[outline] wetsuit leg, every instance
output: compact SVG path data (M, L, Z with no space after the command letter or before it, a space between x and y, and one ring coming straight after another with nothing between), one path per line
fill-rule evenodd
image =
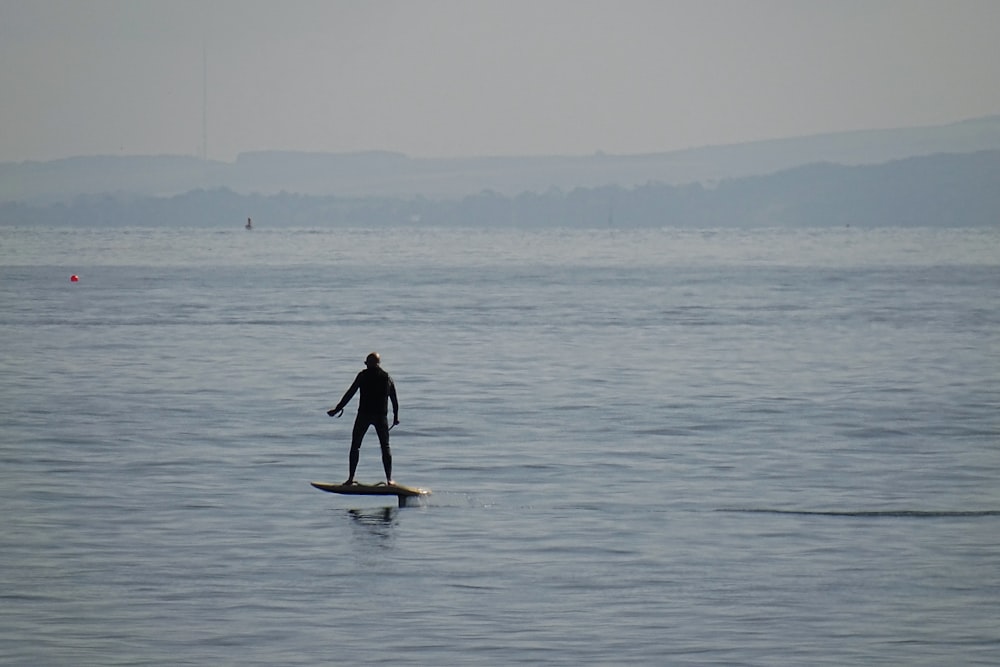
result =
M349 479L354 480L357 467L359 462L360 452L359 452L363 438L370 425L370 421L359 414L355 421L352 433L352 440L349 458L350 469L349 472Z
M387 417L382 416L373 420L379 440L381 448L383 466L387 482L392 480L392 459L389 441L389 430Z

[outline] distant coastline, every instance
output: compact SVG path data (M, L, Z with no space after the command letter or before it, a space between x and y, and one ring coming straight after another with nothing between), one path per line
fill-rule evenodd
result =
M149 226L240 226L250 214L269 228L295 226L374 226L397 225L559 227L637 227L820 226L843 225L983 227L1000 225L1000 115L943 126L846 133L647 155L513 158L412 159L397 153L376 152L342 155L274 152L246 154L232 164L209 162L192 157L85 157L47 162L0 163L0 225Z

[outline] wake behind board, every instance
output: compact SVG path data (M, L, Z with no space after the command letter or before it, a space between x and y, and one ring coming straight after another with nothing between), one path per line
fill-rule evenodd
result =
M393 495L398 497L400 507L404 506L408 498L430 495L431 491L427 489L405 486L398 484L389 485L383 482L375 484L362 484L358 483L349 485L323 482L309 482L313 487L326 492L348 495L369 495L378 496Z

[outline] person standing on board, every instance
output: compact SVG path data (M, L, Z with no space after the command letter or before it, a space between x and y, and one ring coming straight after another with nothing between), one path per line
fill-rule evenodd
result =
M326 413L332 417L339 417L356 392L360 389L360 398L359 407L353 429L351 447L349 457L349 477L345 484L354 484L356 471L359 460L361 443L370 426L374 426L380 442L383 465L387 483L394 484L392 477L392 460L389 442L389 429L387 414L387 401L391 401L393 409L393 426L399 424L398 413L398 402L394 382L387 372L380 365L380 354L373 352L367 356L365 362L366 368L358 373L353 383L338 404Z

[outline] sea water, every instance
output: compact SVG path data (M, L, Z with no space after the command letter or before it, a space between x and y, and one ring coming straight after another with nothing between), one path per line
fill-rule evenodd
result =
M1000 232L995 230L867 229L785 230L269 230L0 228L0 663L12 665L214 665L413 664L446 665L997 665L1000 645ZM320 493L308 481L344 481L354 402L340 420L326 416L374 349L398 385L401 424L391 432L396 480L434 491L416 506ZM359 480L382 479L377 440L371 432L362 447Z

